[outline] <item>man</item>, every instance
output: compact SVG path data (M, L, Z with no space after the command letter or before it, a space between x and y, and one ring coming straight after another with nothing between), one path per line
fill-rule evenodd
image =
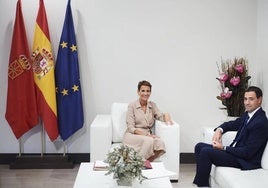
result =
M261 167L261 160L268 138L268 121L265 112L261 109L262 97L262 92L260 88L252 86L245 91L244 98L245 113L234 121L225 122L214 130L215 132L212 140L212 144L198 143L195 147L195 154L197 166L196 167L196 174L193 183L200 187L209 187L209 179L212 163L216 166L221 166L239 168L243 170L247 170L256 169ZM223 146L221 140L222 134L228 131L238 131L234 140L230 146Z

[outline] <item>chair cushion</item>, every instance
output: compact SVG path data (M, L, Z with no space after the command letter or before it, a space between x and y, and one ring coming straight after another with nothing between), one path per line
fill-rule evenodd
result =
M251 170L241 170L236 168L226 167L216 167L215 177L214 175L215 180L220 187L227 188L261 188L268 187L268 180L267 182L268 174L268 170L261 169Z
M262 159L261 164L262 168L268 170L268 143L267 141L266 147L262 156Z
M122 142L122 139L126 129L126 115L128 107L128 103L113 103L111 109L111 114L113 127L112 130L113 131L112 136L112 141L115 142Z

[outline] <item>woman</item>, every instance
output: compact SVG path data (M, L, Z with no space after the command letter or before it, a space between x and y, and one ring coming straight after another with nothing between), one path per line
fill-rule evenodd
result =
M169 114L167 113L164 114L160 112L155 103L151 101L148 101L151 94L151 90L152 88L151 84L147 81L140 81L138 84L138 91L139 99L129 104L126 118L127 128L123 138L123 144L133 147L137 151L138 151L143 158L152 161L165 153L165 145L163 141L156 135L152 134L151 129L153 127L155 120L165 121L168 124L172 124L172 122Z

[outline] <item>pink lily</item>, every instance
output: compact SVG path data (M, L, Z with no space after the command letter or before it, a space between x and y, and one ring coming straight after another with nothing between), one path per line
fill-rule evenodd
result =
M219 77L217 79L222 82L226 82L224 81L228 80L228 75L225 73L221 73Z
M240 77L238 76L235 77L234 75L234 77L230 79L230 83L234 86L237 86L240 82Z
M239 64L235 66L235 71L236 69L239 73L243 73L244 69L244 66L241 64Z
M227 86L220 95L222 97L220 98L226 99L231 97L232 93L232 91L229 91L229 88Z

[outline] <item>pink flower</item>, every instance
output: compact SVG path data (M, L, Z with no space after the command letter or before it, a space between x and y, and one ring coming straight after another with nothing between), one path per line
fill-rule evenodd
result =
M235 66L235 71L236 69L239 73L243 73L244 69L244 66L241 64L239 64Z
M238 76L235 77L234 75L234 77L230 79L230 83L234 86L237 86L240 82L240 77Z
M225 73L221 73L219 77L217 79L222 82L226 82L224 81L228 80L228 75Z
M226 99L226 98L230 98L232 94L232 91L229 91L229 89L227 86L221 94L220 93L221 98Z

